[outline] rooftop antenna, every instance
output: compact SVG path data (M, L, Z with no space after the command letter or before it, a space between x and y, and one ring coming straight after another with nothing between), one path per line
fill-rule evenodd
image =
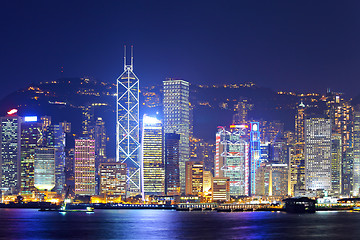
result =
M126 45L124 45L124 71L126 71Z
M133 45L131 45L131 69L133 69Z

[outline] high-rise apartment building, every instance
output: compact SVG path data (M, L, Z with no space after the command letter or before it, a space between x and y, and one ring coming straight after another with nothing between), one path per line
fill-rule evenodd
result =
M19 116L15 115L17 111L15 110L12 112L9 111L8 116L0 118L0 129L1 133L0 140L1 147L0 164L0 188L5 189L2 193L16 194L20 191L20 156L21 123L21 119Z
M306 190L322 190L331 191L331 120L326 118L318 117L312 117L305 120L305 178Z
M52 190L55 186L55 148L53 147L37 147L35 150L34 173L34 185L37 189L41 191L48 190L48 191Z
M216 144L215 167L215 177L224 177L229 178L230 195L235 196L242 196L249 195L249 150L250 146L248 133L245 125L232 125L230 129L226 130L224 127L220 127L216 135Z
M186 195L198 195L202 193L203 193L203 178L204 166L203 162L189 161L187 162L186 163Z
M144 115L143 119L142 136L142 149L141 153L142 157L142 164L143 194L147 196L154 195L163 195L165 191L165 172L163 154L163 132L162 125L161 121L154 117Z
M189 139L190 124L189 115L189 82L182 80L168 79L163 82L163 92L164 96L163 99L164 129L164 133L175 133L180 134L179 152L180 154L179 164L180 176L180 180L181 192L184 193L185 191L185 163L189 160L190 156Z
M165 189L166 195L180 195L180 172L179 168L180 154L180 134L172 133L165 133L165 147L164 151L165 163Z
M132 46L131 48L131 63L127 65L126 54L124 56L124 71L117 79L117 93L116 112L117 116L116 131L116 162L126 163L128 172L127 182L129 191L128 190L129 195L136 195L141 193L141 186L139 153L140 145L139 132L140 128L139 123L139 80L133 71L133 65Z
M80 195L95 195L95 140L91 139L76 139L75 142L75 194Z
M101 163L99 168L100 176L100 193L110 200L113 198L116 198L120 196L122 200L126 198L126 176L127 172L126 168L126 164L117 162L113 163Z

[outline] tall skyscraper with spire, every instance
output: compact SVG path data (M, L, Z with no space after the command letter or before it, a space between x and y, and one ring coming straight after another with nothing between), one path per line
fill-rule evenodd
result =
M127 164L128 171L127 176L127 184L130 195L136 195L141 193L140 176L139 147L140 149L139 136L139 80L133 71L133 47L131 47L131 60L130 64L127 64L126 53L126 47L124 47L124 71L117 79L117 87L116 122L116 161Z

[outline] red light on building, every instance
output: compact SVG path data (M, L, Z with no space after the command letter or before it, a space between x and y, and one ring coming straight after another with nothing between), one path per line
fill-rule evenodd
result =
M12 115L18 112L18 110L16 109L12 109L6 113L9 115Z

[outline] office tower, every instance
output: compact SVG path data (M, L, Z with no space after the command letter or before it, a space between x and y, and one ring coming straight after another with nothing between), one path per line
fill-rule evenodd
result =
M359 196L360 184L360 105L355 106L354 117L354 121L353 140L354 144L353 145L353 191L353 196Z
M99 192L100 184L99 167L100 163L106 162L106 140L107 142L106 134L105 123L101 117L98 117L95 123L94 133L95 145L95 159L96 179L96 189L97 194Z
M230 179L230 195L235 196L240 196L249 195L249 139L246 126L244 125L231 125L230 129L226 130L224 127L220 127L216 135L216 144L215 167L215 177L226 177Z
M331 186L332 194L336 196L339 196L341 192L341 186L342 174L341 161L342 157L341 135L339 134L333 133L332 135L331 156Z
M1 133L0 142L1 146L0 165L0 188L5 189L4 193L11 194L17 194L20 189L20 158L21 122L21 118L16 115L16 110L12 111L9 111L7 117L0 117L1 125Z
M242 97L241 96L238 102L235 106L235 109L233 110L237 111L237 113L233 115L233 120L232 124L237 125L244 124L248 123L247 122L248 111L253 107L252 103L251 105L248 100Z
M196 138L190 138L190 160L193 161L203 161L204 163L204 170L211 171L213 174L214 170L214 163L215 149L215 145L216 144L207 142L202 139Z
M265 196L274 196L283 197L289 195L289 190L288 186L289 180L289 170L287 164L268 163L264 163L258 168L256 180L257 181L256 188L256 195Z
M204 171L203 174L203 192L206 193L210 192L211 191L212 193L213 174L210 172L212 171Z
M45 190L50 191L55 187L55 148L53 147L48 148L42 147L36 147L35 150L34 173L34 185L38 190L43 191Z
M164 151L165 163L165 189L166 195L180 195L180 172L179 168L180 154L180 134L170 133L165 133L165 147Z
M283 123L279 121L259 121L259 123L260 129L259 127L261 143L273 142L275 138L280 132L281 135L284 131L284 123Z
M31 194L35 191L34 180L34 169L35 151L36 147L40 146L42 142L42 126L41 122L38 122L38 118L35 116L26 116L22 122L21 127L21 195Z
M80 195L95 195L95 140L91 139L76 139L75 142L75 194Z
M296 108L297 112L295 116L295 138L296 142L304 142L304 131L305 113L305 107L306 107L302 101Z
M251 122L250 125L250 194L254 196L256 189L256 172L259 167L260 167L261 161L261 157L260 138L260 134L259 123L257 122Z
M317 117L313 117L305 119L305 178L306 190L323 190L327 191L331 190L331 120L329 119Z
M75 148L70 148L65 150L65 181L66 187L70 187L71 194L75 192L75 172L74 168L75 162Z
M95 103L93 103L83 106L81 106L82 112L82 136L88 138L94 139L95 137L95 131L97 118L96 117L96 113L99 109L98 108L106 106L108 106L108 104L99 102Z
M212 187L213 185L212 198L212 202L216 202L218 201L225 202L230 200L230 179L225 177L214 177Z
M126 197L126 179L127 175L126 164L124 163L114 162L116 163L101 163L99 168L100 170L100 193L108 198L116 198L120 196L123 201Z
M42 126L42 130L46 130L51 124L52 123L52 119L51 116L42 116L40 119Z
M351 151L353 142L352 139L353 117L353 109L349 102L343 98L341 93L331 92L329 89L326 95L326 104L327 108L326 111L327 115L331 120L332 133L340 134L341 138L342 157L341 162L342 169L341 190L341 194L344 195L349 196L352 190L351 188L353 163L352 155Z
M294 132L290 131L285 131L284 134L284 136L283 136L285 140L288 145L290 144L294 144L296 142L295 140L295 136Z
M185 191L185 162L189 160L190 155L189 142L189 128L190 130L189 121L189 82L182 80L168 79L163 82L163 95L164 93L163 102L164 126L164 133L175 133L180 134L180 143L179 147L180 159L179 163L181 192L184 193Z
M186 195L198 195L202 193L203 193L203 179L204 165L202 161L196 161L198 162L193 161L190 161L186 162Z
M117 148L116 155L116 162L126 163L128 171L127 183L128 185L130 195L136 195L141 193L140 164L140 162L138 158L140 146L139 139L139 80L133 72L133 61L132 50L131 52L131 63L129 66L126 61L126 54L124 54L124 72L117 78L117 105L116 112L117 116L116 131L116 144Z
M165 191L165 174L163 154L163 134L162 125L161 121L154 117L144 115L143 119L142 134L142 173L141 173L143 181L143 194L147 196L154 195L163 195Z
M54 190L58 193L60 194L64 191L65 183L65 165L66 157L65 148L66 144L65 133L62 126L60 125L53 125L49 127L54 130L54 135L54 145L53 145L55 149L55 186Z
M269 160L273 163L279 163L288 164L289 160L289 157L288 146L285 139L279 134L278 135L270 145L270 156Z
M62 126L64 132L66 133L70 133L71 131L71 123L66 121L58 123Z
M304 154L305 146L304 142L298 142L293 145L291 145L289 149L290 155L289 169L290 173L290 186L291 196L296 196L298 192L304 192L305 190L305 156Z

